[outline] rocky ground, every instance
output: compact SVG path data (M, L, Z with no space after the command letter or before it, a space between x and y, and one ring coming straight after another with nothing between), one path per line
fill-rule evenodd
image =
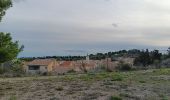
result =
M153 70L134 71L126 72L110 72L112 73L104 72L97 73L79 74L72 74L61 76L47 76L16 78L0 78L0 100L170 100L170 69L157 69Z

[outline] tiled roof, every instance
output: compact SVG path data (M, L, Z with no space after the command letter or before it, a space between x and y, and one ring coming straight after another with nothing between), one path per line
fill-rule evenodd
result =
M74 62L70 61L64 61L58 66L64 67L68 67L72 66L72 63Z
M53 59L36 59L31 62L27 64L29 65L48 65L54 61L56 60Z

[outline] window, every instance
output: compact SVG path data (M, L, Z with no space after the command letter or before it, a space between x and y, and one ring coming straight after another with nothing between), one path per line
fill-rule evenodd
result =
M29 70L39 70L40 68L40 66L29 66Z

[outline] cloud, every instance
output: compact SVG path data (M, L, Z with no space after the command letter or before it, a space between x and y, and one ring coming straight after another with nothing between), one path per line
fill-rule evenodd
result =
M114 23L111 25L116 28L117 26L118 28L118 24Z
M170 21L170 17L169 13L170 9L170 3L166 0L161 1L159 0L48 0L48 2L45 0L27 0L27 2L19 3L8 10L8 12L0 26L1 31L11 32L15 40L19 40L25 47L24 52L21 54L25 56L56 55L63 55L76 54L76 52L82 53L85 52L95 52L99 51L103 52L108 50L112 50L124 48L145 48L149 47L153 48L158 47L164 47L170 44L168 37L170 36L169 31ZM14 3L23 1L25 0L14 0Z
M14 2L18 3L26 0L11 0Z

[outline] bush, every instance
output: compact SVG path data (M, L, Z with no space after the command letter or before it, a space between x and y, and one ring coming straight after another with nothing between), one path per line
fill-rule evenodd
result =
M21 65L13 65L15 66L11 67L11 71L14 73L18 73L23 74L24 73L23 68Z
M122 98L117 96L112 96L111 95L110 100L122 100Z
M6 74L4 73L8 72L8 70L4 68L0 67L0 74Z
M57 86L59 87L56 87L57 92L58 91L62 91L64 88L61 86Z
M131 65L127 63L125 63L121 61L118 65L116 69L124 71L127 71L132 70L132 65Z
M8 99L11 100L17 100L17 97L16 96L12 96Z
M122 81L123 80L123 76L119 74L113 74L111 78L111 81Z
M2 67L0 67L0 74L4 74L4 71Z
M121 70L128 71L132 69L131 65L129 64L122 64L121 66Z
M18 60L14 60L6 63L9 65L6 66L5 64L2 69L2 67L0 67L0 74L2 74L2 76L7 77L20 77L24 75L26 73L24 71L22 62Z
M77 72L73 69L72 69L67 72L68 73L75 73Z

